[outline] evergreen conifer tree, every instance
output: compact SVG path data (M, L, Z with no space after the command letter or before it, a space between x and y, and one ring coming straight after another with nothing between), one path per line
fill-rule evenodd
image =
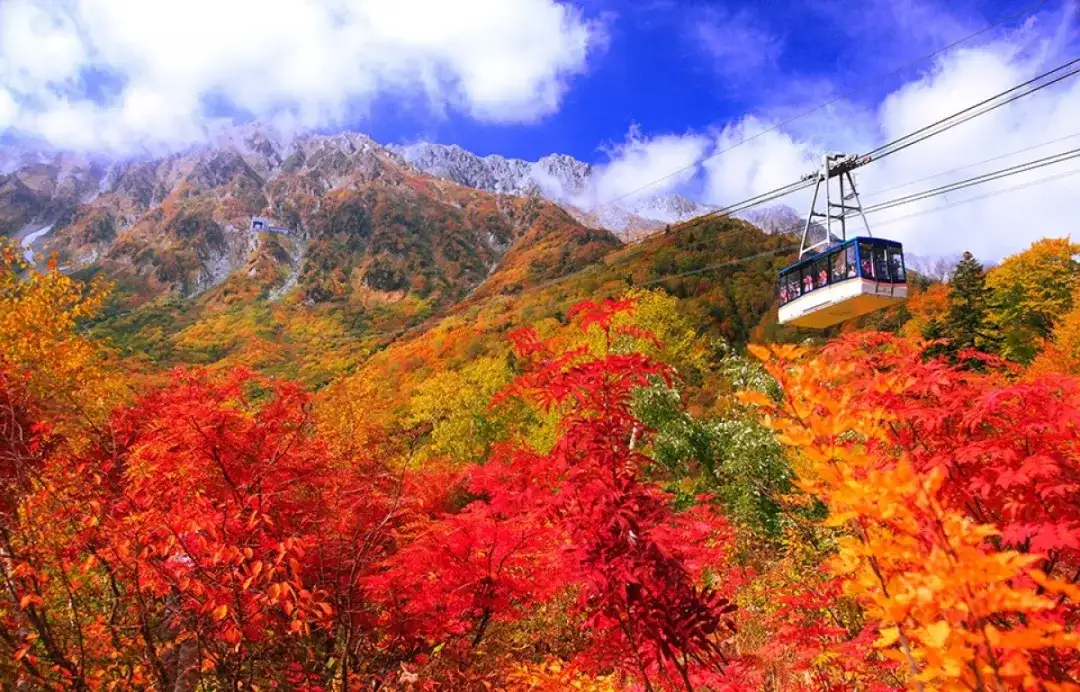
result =
M949 295L950 307L941 334L950 341L953 349L972 348L991 353L996 350L998 340L988 327L989 292L986 286L986 279L982 264L969 252L965 252L962 258L955 268L951 282Z

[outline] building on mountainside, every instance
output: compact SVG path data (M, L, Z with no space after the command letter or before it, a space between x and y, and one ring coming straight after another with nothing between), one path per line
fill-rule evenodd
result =
M272 225L269 219L265 217L255 216L251 217L250 231L262 233L264 232L284 234L286 235L290 234L290 229Z

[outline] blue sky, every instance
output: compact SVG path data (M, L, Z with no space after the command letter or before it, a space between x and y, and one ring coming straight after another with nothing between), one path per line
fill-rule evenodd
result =
M633 125L646 135L707 130L748 114L779 118L897 67L1031 4L1030 0L952 0L779 0L752 2L738 0L504 0L508 19L488 26L480 19L476 43L497 32L530 31L533 17L561 12L565 22L588 33L579 51L572 45L537 58L553 71L560 93L548 107L528 103L521 113L480 114L441 94L436 99L407 79L396 83L377 73L372 79L343 78L338 88L330 77L324 89L339 92L333 115L303 119L303 125L326 132L344 128L361 130L386 143L421 139L456 143L482 154L495 153L532 159L557 150L589 161L602 160L605 145L622 141ZM291 18L293 0L273 0L261 5L245 0L163 2L159 6L189 9L135 12L102 21L94 16L117 12L132 0L75 0L73 12L43 0L8 0L0 10L0 90L0 130L43 138L59 147L123 149L129 144L169 144L170 115L167 107L153 104L134 115L147 126L108 137L72 137L57 124L23 116L5 128L4 101L13 100L26 113L39 116L52 99L88 111L71 120L81 128L104 129L101 109L122 104L140 81L157 80L144 90L172 96L160 82L191 76L193 93L182 93L200 118L265 119L269 114L306 107L305 99L327 101L324 94L307 94L295 84L278 85L266 99L240 98L235 91L271 79L280 66L259 58L232 80L214 80L213 70L247 58L244 52L213 55L223 42L261 41L303 54L305 45L296 39L305 21ZM445 34L401 62L429 61L423 68L450 82L473 67L446 66L448 52L462 50ZM176 53L196 50L212 55L205 69L186 76L158 54L171 46ZM880 86L855 93L851 102L868 108L893 86L933 65L926 61ZM1052 0L979 40L988 41L1038 16L1050 22L1063 11L1063 0ZM426 0L408 0L419 9L403 21L405 33L424 25ZM327 53L327 60L379 62L382 53ZM490 1L446 3L466 15L490 12ZM261 7L263 13L280 16L282 26L260 26L244 13ZM473 61L499 61L507 52L503 46L472 56ZM552 35L564 38L572 31L564 28L537 32L537 41L550 45ZM355 41L376 44L386 37L360 31ZM139 75L139 58L159 67L152 75ZM199 24L220 23L224 30L214 33ZM390 26L385 32L390 41L404 42ZM38 65L43 45L52 58ZM63 33L92 38L71 42ZM325 38L312 28L313 44ZM155 24L178 26L162 33ZM375 0L352 0L360 8Z
M700 0L92 0L0 0L0 142L30 141L56 149L124 155L162 154L205 142L234 122L254 119L287 132L359 130L386 144L428 141L458 144L475 152L533 159L555 152L567 153L597 165L591 188L573 203L589 209L631 195L677 192L710 204L724 205L787 183L814 168L825 151L860 151L898 137L1080 54L1075 0L1046 0L1001 27L870 87L848 91L1033 4L1031 0L776 0L765 2ZM868 195L996 155L1005 156L1079 133L1080 77L860 171L859 184ZM943 253L975 248L990 260L1039 235L1072 233L1080 205L1073 181L1007 194L957 211L935 210L931 201L913 210L933 215L913 221L884 213L876 221L920 251ZM790 116L838 95L832 106L789 123ZM800 210L808 199L785 200Z
M479 122L457 112L435 119L422 109L403 119L395 101L382 104L372 115L349 123L381 141L429 140L457 144L481 154L497 153L531 160L557 150L588 161L603 159L603 144L621 141L633 124L646 133L678 133L703 130L751 112L784 114L805 108L901 66L1018 11L1033 3L959 0L951 3L832 0L826 3L810 0L747 2L676 0L643 0L639 2L593 2L577 4L585 14L604 22L605 42L589 62L589 71L572 79L559 111L535 123L502 125ZM903 79L927 70L933 63L926 60L877 85L859 90L852 99L868 107ZM987 41L1030 20L1028 13L979 38ZM1061 11L1061 3L1048 2L1040 11L1048 16Z

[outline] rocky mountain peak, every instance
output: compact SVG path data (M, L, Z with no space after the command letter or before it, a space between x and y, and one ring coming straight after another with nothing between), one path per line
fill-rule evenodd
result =
M406 146L393 146L389 148L420 171L466 186L502 194L543 197L562 205L582 222L607 228L628 240L636 239L669 224L683 221L714 209L675 194L638 195L611 203L598 203L596 189L596 168L567 154L552 154L534 161L506 158L498 155L478 156L458 146L422 142Z
M737 215L738 217L751 223L760 228L767 233L774 234L801 233L806 220L789 206L780 204L767 207L752 209Z

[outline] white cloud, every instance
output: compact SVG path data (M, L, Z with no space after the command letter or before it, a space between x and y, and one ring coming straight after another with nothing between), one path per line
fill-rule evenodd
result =
M0 87L0 132L11 124L16 116L18 107L6 89Z
M807 141L799 141L781 129L772 129L771 123L762 122L753 116L748 116L739 122L726 127L716 136L711 157L704 162L707 183L705 196L707 201L718 206L726 206L757 194L784 186L803 173L813 171L823 152Z
M587 57L603 39L603 28L584 19L576 9L558 0L323 0L194 0L159 2L140 0L73 0L68 4L39 0L7 0L0 5L0 85L12 93L19 107L13 122L18 129L66 148L119 148L169 146L199 138L208 122L203 99L218 97L264 121L287 122L299 127L328 127L361 110L379 95L421 96L433 111L455 109L487 122L533 122L557 109L570 77L585 70ZM109 74L123 86L116 98L103 105L80 95L81 80L87 69Z
M49 7L22 0L12 0L0 6L0 66L0 77L6 87L19 91L32 91L42 84L63 82L74 77L79 67L87 58L85 46L77 35L77 27L63 8L57 5Z
M871 216L871 224L880 224L882 234L897 238L923 254L949 254L970 250L989 262L1019 250L1040 237L1065 235L1078 230L1074 221L1080 214L1080 195L1070 194L1077 186L1076 178L997 196L907 220L902 217L1005 189L1080 166L1074 161ZM886 189L947 170L1025 149L1080 131L1080 81L1072 79L987 114L863 169L859 182L874 203L1076 147L1077 142L1063 142L874 196L873 191ZM879 112L884 138L888 141L1028 79L1047 67L1047 62L1024 59L1011 44L1005 43L957 53L944 60L933 73L887 97Z
M761 78L763 73L774 72L783 47L783 41L767 29L752 15L745 11L733 14L713 7L705 7L687 14L685 34L689 42L708 58L714 71L728 82L738 84Z
M679 180L683 187L703 189L702 202L723 206L784 185L817 168L825 151L861 152L908 133L1028 79L1068 58L1048 47L1056 38L1041 40L1028 27L1010 38L943 56L928 72L898 87L875 107L865 108L843 102L794 123L766 132L739 146L731 145L776 126L777 121L747 115L717 130L703 150L699 133L664 140L666 148L677 149L679 138L685 141L687 152L704 152L696 181ZM1040 237L1080 234L1076 219L1080 218L1080 175L1007 193L1009 188L1080 167L1078 160L869 216L875 234L900 239L911 251L924 255L947 255L969 250L988 263L1020 250ZM858 170L856 178L865 203L879 202L1080 146L1079 137L897 189L890 189L918 179L1054 140L1080 132L1080 75ZM634 179L643 183L689 164L685 158L677 165L659 165ZM811 194L805 191L782 200L804 215L807 211ZM997 191L999 195L912 218L901 218ZM617 158L608 166L617 171L625 162Z
M710 144L709 138L702 135L663 135L644 139L637 127L632 127L624 142L607 148L608 162L594 167L589 190L580 198L573 200L575 204L584 208L593 208L600 204L606 206L618 199L619 206L633 207L636 200L675 190L694 178L699 170L698 164L705 155Z

